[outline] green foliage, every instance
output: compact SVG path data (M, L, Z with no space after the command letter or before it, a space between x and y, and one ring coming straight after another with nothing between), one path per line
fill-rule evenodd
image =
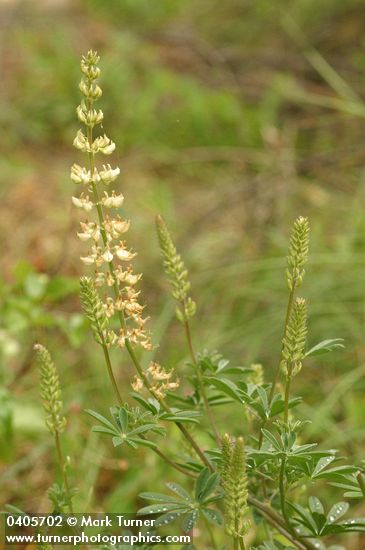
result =
M149 493L145 492L140 494L141 498L158 502L159 503L141 508L137 513L141 515L158 514L155 524L157 527L169 524L179 518L182 518L182 527L183 531L188 532L192 530L202 516L211 524L217 526L223 526L223 519L219 511L209 506L218 500L223 496L217 492L219 484L219 476L215 473L210 473L208 469L204 468L196 479L194 496L192 496L179 484L170 482L166 484L168 488L175 496L170 496L157 493Z
M132 416L130 411L125 407L120 407L119 409L113 408L111 412L114 424L100 414L89 409L85 411L95 419L99 421L101 425L92 427L93 432L101 433L112 437L112 444L116 447L125 443L131 447L136 448L140 445L148 447L157 447L156 443L145 438L145 434L148 432L164 435L165 431L162 427L158 426L149 412L139 414L139 411L132 411Z
M345 347L342 342L343 342L343 338L336 338L334 339L327 339L320 342L308 350L305 354L305 356L312 356L321 355L333 351L337 349L342 349Z
M293 522L301 529L301 533L305 533L305 536L314 536L319 537L327 535L352 532L365 532L365 518L349 519L340 521L343 516L347 513L349 506L347 502L339 502L333 505L327 514L325 514L323 506L320 500L316 497L310 497L308 501L308 507L307 509L298 504L289 503L294 512L293 518Z
M297 129L292 119L288 121L279 88L260 95L259 104L237 97L229 89L231 79L236 82L236 69L240 65L234 47L242 40L257 41L258 31L266 30L271 13L262 4L252 7L242 18L239 6L232 2L215 8L223 15L219 30L212 26L204 7L195 8L189 1L186 6L172 1L166 10L150 2L127 2L124 7L115 3L107 7L102 2L90 1L104 20L97 23L102 36L104 23L109 20L116 31L107 63L106 90L110 87L105 112L113 113L111 124L114 133L124 145L147 150L146 164L154 162L149 180L157 188L147 198L137 195L136 210L141 207L141 235L147 223L142 206L155 207L154 200L171 209L170 196L163 191L171 173L180 181L187 174L208 185L228 184L224 200L230 201L229 180L234 180L237 158L241 178L241 162L244 162L250 178L253 172L276 195L276 169L281 182L289 150L300 155L292 163L299 172L292 203L283 205L281 195L262 205L260 187L260 212L270 211L270 225L264 225L264 233L270 242L263 242L256 210L250 218L251 203L247 202L247 239L244 244L253 255L243 266L236 251L241 250L242 240L234 227L234 238L220 240L215 226L211 237L202 230L191 255L198 268L196 296L201 288L199 309L206 322L200 324L199 344L227 347L225 354L237 358L233 364L244 364L244 367L234 367L217 354L197 354L205 390L220 428L231 428L238 441L242 432L249 445L246 449L249 499L254 521L252 535L259 550L282 550L294 547L289 540L296 528L298 542L302 547L326 549L322 539L342 542L342 535L351 530L340 517L331 526L328 502L341 491L340 499L364 499L364 475L362 466L340 465L340 459L331 447L341 447L342 455L348 437L356 454L357 431L344 429L343 413L348 413L349 422L362 416L360 382L356 394L348 393L364 375L360 368L351 372L355 355L350 345L349 361L334 358L332 371L322 368L321 354L342 349L341 339L325 339L305 353L304 323L294 318L295 307L289 319L294 323L284 332L284 353L298 368L304 356L309 358L308 372L302 374L300 389L306 399L289 396L287 407L292 411L302 403L295 413L291 412L290 425L280 419L286 405L281 386L268 383L274 378L270 369L280 354L279 317L283 314L277 305L282 289L277 275L281 269L281 258L258 259L254 254L277 254L283 243L276 226L285 223L286 211L291 212L298 204L308 210L312 201L315 210L323 199L327 207L321 208L322 215L335 221L335 212L349 205L343 200L347 191L352 196L353 188L337 188L331 178L331 199L324 184L316 185L321 178L320 158L326 158L335 134L323 127L298 132L298 151L286 142L287 127ZM97 413L89 413L101 423L93 430L115 438L126 462L137 450L133 444L166 450L178 466L195 475L211 476L189 441L185 448L177 438L183 426L203 450L214 471L221 460L221 452L213 444L197 377L189 365L182 365L183 353L177 333L168 334L170 346L157 352L177 360L174 366L182 380L181 392L170 392L162 404L154 398L130 392L130 398L138 402L144 413L134 411L127 405L112 411L112 422ZM361 305L356 297L361 296L363 266L361 222L351 221L351 229L329 243L331 255L312 255L313 285L309 288L310 301L314 306L311 332L316 342L326 334L325 323L334 323L331 332L346 331L346 340L361 337ZM77 346L82 341L84 324L58 309L55 314L47 306L54 307L57 299L74 293L75 280L30 272L14 294L4 291L6 328L0 345L6 351L18 344L17 322L24 333L35 328L61 329L71 343ZM26 115L39 124L38 142L68 139L67 130L54 131L64 121L69 124L73 101L73 52L57 47L57 35L52 46L60 61L57 79L46 76L52 73L51 55L47 60L47 46L34 68L48 93L53 91L52 102L47 94L31 95L25 88L17 105L20 122ZM218 83L188 76L185 71L174 71L164 57L164 48L159 42L163 33L170 35L169 17L182 17L183 24L204 27L204 36L214 39L214 47L225 39L232 46L233 64L229 47L227 61L222 61L223 76ZM95 479L100 479L99 494L112 493L121 480L131 495L131 486L153 482L139 474L133 458L129 463L129 471L110 475L104 487L105 472L98 477L93 454L92 465L84 457L82 464L90 470L85 478L85 493ZM302 283L308 248L306 229L301 217L296 223L288 258L288 283L291 291ZM328 20L328 9L335 19L342 9L335 3L316 6L315 13L310 13L315 4L296 2L293 9L308 28L308 21L319 27ZM106 334L105 314L95 300L88 301L90 326L101 344ZM87 353L81 360L68 350L67 360L85 366L85 377L93 389L94 381L94 358ZM315 182L310 181L310 167L302 179L301 166L305 164L302 156L313 150L316 168ZM185 50L198 48L198 58L210 64L209 40L200 52L200 41L189 40ZM39 113L50 111L56 91L65 101L58 114L52 111L45 125ZM160 25L157 35L158 48L145 47L145 25L155 30ZM85 455L91 455L92 440L83 431L80 439L75 437L75 446L83 459L83 444L88 443ZM325 398L316 411L317 397L312 386L318 382L318 368L321 368L321 389ZM254 377L251 360L263 361L265 376ZM314 225L318 249L325 250L327 237ZM288 540L260 505L277 514ZM322 494L327 506L322 507L316 500L307 501L306 492ZM213 525L220 547L226 544L221 525ZM127 387L127 367L124 356L120 380ZM351 284L341 284L353 259ZM154 270L147 268L148 286L154 291ZM208 546L201 513L199 519L203 539L197 542ZM126 106L133 96L133 109L117 109L114 101ZM163 313L157 324L162 334L167 321ZM36 41L27 39L30 53L37 51ZM295 418L314 418L313 428ZM329 438L331 450L322 450L321 440ZM5 431L9 431L11 411L6 410ZM353 530L362 532L362 520L355 520ZM306 112L306 122L322 118ZM268 541L261 526L264 520L269 531ZM215 215L222 203L209 205ZM205 155L213 155L213 162L200 161ZM77 367L78 399L87 399L80 392ZM259 234L254 247L248 239ZM345 112L350 112L351 104L340 106ZM162 435L162 426L168 435L165 439L155 437ZM174 163L180 167L176 175L171 167ZM102 392L96 392L96 401L102 401ZM25 137L29 126L20 124ZM154 154L153 161L147 155L150 147ZM208 331L215 322L216 327L210 337ZM282 485L280 488L280 468L283 465ZM341 177L331 168L331 177ZM192 160L199 170L191 170ZM219 273L214 282L211 272ZM184 184L183 197L189 194ZM183 516L194 513L189 508ZM136 93L143 86L144 94ZM144 430L149 424L157 427ZM283 166L280 159L285 150Z

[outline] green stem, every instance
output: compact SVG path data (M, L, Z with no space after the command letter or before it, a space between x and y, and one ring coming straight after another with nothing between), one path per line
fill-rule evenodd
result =
M116 396L120 406L123 404L123 400L121 395L117 384L115 379L111 363L109 352L106 345L102 344L103 351L105 360L107 367L109 377L114 390Z
M193 364L194 364L199 385L205 408L212 431L217 444L220 445L221 441L221 438L216 426L215 420L208 399L205 389L204 382L200 368L194 350L192 340L190 325L188 319L186 319L184 325L189 349ZM185 304L182 304L184 309Z
M245 550L245 545L244 541L242 537L240 537L239 540L240 550Z
M281 508L282 514L288 526L289 524L290 526L288 519L286 511L285 494L285 475L286 457L284 457L281 462L280 474L279 483L280 498Z
M65 489L70 513L72 514L74 513L73 508L70 489L66 469L60 442L59 432L57 430L55 433L55 443L58 459L58 460Z
M289 407L290 389L292 377L291 374L291 368L286 378L285 396L284 415L284 422L286 426L288 426L289 412Z
M113 374L112 366L109 352L106 346L102 345L106 363L110 379L117 396L120 406L124 403L121 396ZM153 451L168 464L177 470L185 475L195 478L194 474L186 470L173 461L160 450L156 448L152 448ZM142 433L140 438L145 439Z
M194 479L196 479L195 475L189 471L185 469L172 460L160 450L152 447L152 450L163 460L172 467L181 473L185 475ZM143 433L139 436L142 437Z
M289 295L284 326L283 336L282 341L286 334L287 328L289 321L292 309L295 292L296 284L294 280L292 288ZM270 408L274 395L276 386L279 376L281 368L281 353L280 355L280 359L277 366L271 388L268 401L268 408ZM261 448L263 440L263 436L262 429L266 427L267 419L264 419L261 424L260 428L259 441L259 449ZM282 354L283 344L282 342L281 352Z
M211 543L213 550L218 550L218 548L217 544L215 540L214 534L212 530L211 526L208 520L203 516L204 522L208 533L210 538Z
M233 550L239 550L239 545L238 538L236 537L234 537L234 541Z
M264 518L280 533L288 540L299 550L316 550L316 546L311 542L307 540L298 540L292 532L288 529L284 520L280 515L268 506L258 500L252 496L248 496L248 502L251 506L255 507Z
M286 313L285 321L284 325L283 338L285 337L292 309L294 298L296 286L295 281L289 295ZM269 396L269 404L271 404L274 395L276 384L278 380L280 372L281 364L281 356L278 363ZM282 345L281 351L283 348L283 343Z

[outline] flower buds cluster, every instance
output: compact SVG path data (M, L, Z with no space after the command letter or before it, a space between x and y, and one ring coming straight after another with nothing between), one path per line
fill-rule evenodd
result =
M181 307L177 307L176 312L177 317L181 322L185 322L196 313L196 305L188 294L191 285L188 279L188 272L184 265L180 255L178 254L166 224L164 220L161 216L157 216L156 223L157 234L163 259L163 263L165 271L172 288L172 295L179 303Z
M281 363L283 369L286 376L289 377L295 376L301 369L302 365L302 361L305 355L305 349L307 334L307 310L306 301L302 298L296 298L289 320L283 340L282 360Z
M152 393L159 399L164 399L168 391L174 390L179 387L179 379L172 380L173 376L174 370L167 371L157 363L152 361L146 371L148 381L150 385L148 390ZM133 391L140 392L144 387L144 383L140 378L136 376L132 385Z
M299 217L294 223L293 229L292 231L287 259L287 270L286 272L289 289L292 291L301 284L305 273L304 266L308 259L309 243L309 226L308 219L304 217Z
M46 415L46 425L50 432L54 434L63 432L67 423L66 419L62 413L63 404L62 401L61 389L58 374L55 366L47 349L43 346L37 343L34 347L37 355L37 360L39 365L40 377L40 393L43 401L43 405Z
M249 511L247 503L248 497L248 491L247 487L248 483L246 468L244 441L242 436L234 440L227 434L225 434L222 443L222 453L221 476L222 485L224 490L224 497L225 527L227 533L235 538L243 537L249 531L250 523L247 519L247 515Z
M81 241L89 244L88 253L80 258L83 263L95 269L95 277L94 282L87 278L81 280L81 298L84 310L92 325L94 336L99 343L116 344L123 347L127 340L146 349L152 349L150 338L144 327L147 319L142 317L143 308L138 301L139 292L134 288L142 276L134 274L130 263L137 254L128 249L126 241L121 237L129 230L130 222L118 216L109 216L104 214L104 209L112 210L121 208L124 198L122 194L116 194L114 190L110 192L98 190L100 186L108 186L115 181L120 173L119 167L113 167L109 164L104 164L98 167L95 162L97 154L110 155L115 149L115 143L106 135L93 136L93 131L103 120L103 111L95 108L94 103L102 96L102 91L97 82L100 72L98 65L99 57L95 52L90 51L81 59L81 70L83 74L79 87L84 97L77 109L78 120L85 125L85 132L78 130L74 143L75 148L88 155L88 167L73 164L71 171L71 180L76 184L86 186L86 191L71 199L73 204L86 212L94 215L92 220L87 219L81 222L81 230L77 233ZM112 331L107 326L108 319L117 313L123 325L119 333L113 335ZM97 291L105 286L106 298L102 301ZM109 289L113 290L113 297L109 295Z

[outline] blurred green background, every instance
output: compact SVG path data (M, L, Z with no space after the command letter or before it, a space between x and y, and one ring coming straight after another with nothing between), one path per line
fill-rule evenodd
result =
M39 339L51 349L59 368L69 415L69 428L65 443L74 465L73 477L79 488L78 509L135 510L139 490L161 490L167 472L144 450L136 457L123 450L116 454L107 441L90 434L90 422L81 411L91 404L105 413L112 398L100 355L81 317L77 293L83 247L75 237L79 219L69 200L76 189L69 181L69 166L79 158L71 143L78 125L74 110L79 101L79 57L90 48L100 51L105 129L118 146L113 159L122 169L119 188L125 196L125 213L133 221L128 241L138 250L137 267L144 273L143 289L155 342L162 342L155 355L167 365L184 364L187 352L164 281L154 229L154 214L164 214L189 267L198 311L193 330L197 349L217 349L237 366L261 361L269 382L278 359L287 292L284 273L289 229L298 214L311 218L311 252L303 291L310 305L310 346L325 338L344 337L346 350L308 362L293 387L307 398L299 413L313 421L306 431L307 440L319 439L325 448L337 448L358 463L364 452L365 375L365 189L364 172L365 6L362 0L223 0L47 0L18 1L0 1L1 84L0 89L0 241L1 247L0 322L0 505L9 502L30 511L47 509L46 491L53 478L51 443L45 431L39 398L37 373L32 363L32 344ZM121 351L114 358L121 384L128 384L132 369ZM220 428L232 422L232 411L221 409ZM245 418L235 415L234 430L244 430ZM350 549L363 548L359 536L347 543Z

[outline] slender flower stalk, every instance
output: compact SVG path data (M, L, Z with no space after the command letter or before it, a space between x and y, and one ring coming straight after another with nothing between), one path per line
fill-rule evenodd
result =
M307 218L300 217L295 220L291 234L287 260L287 268L286 272L289 295L285 320L284 327L284 337L286 333L292 309L296 291L302 284L305 272L304 267L308 259L309 245L309 223ZM271 402L273 397L280 370L280 362L279 364L272 384L269 401Z
M196 311L196 304L189 295L189 291L191 286L188 276L188 272L181 257L178 253L169 231L166 222L159 214L156 218L156 229L161 252L163 260L164 269L172 289L172 296L179 304L176 308L176 315L179 321L184 325L186 337L190 354L196 373L200 390L205 408L213 434L217 443L220 443L220 437L206 391L203 376L194 350L189 319L193 317Z
M60 436L66 427L67 421L62 411L63 408L61 388L57 371L49 352L44 346L37 344L34 347L36 354L39 367L40 377L40 392L46 417L46 425L51 434L54 436L55 445L60 469L63 480L69 511L73 514L72 497L67 474L67 467L63 455L60 440Z
M295 221L293 225L289 246L287 258L287 267L286 272L287 282L289 290L289 294L284 325L283 338L285 337L293 306L296 291L302 284L305 272L304 267L308 259L309 245L309 223L307 218L300 216ZM274 397L275 390L281 368L281 357L276 369L269 396L269 404L271 404ZM262 429L260 430L259 441L259 448L261 448L263 437ZM262 423L261 428L265 427L266 420Z
M288 416L291 379L300 372L302 365L302 361L304 357L307 334L307 307L304 298L296 298L287 327L283 342L282 356L281 365L286 378L285 398L284 421L288 425Z

